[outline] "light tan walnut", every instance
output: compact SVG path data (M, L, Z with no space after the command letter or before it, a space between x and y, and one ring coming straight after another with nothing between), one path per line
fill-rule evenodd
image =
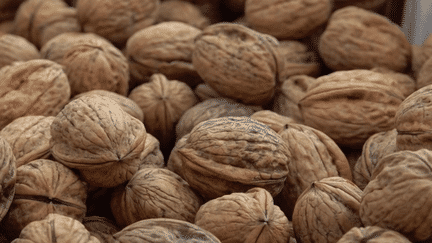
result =
M15 195L16 187L16 173L17 169L16 164L16 160L11 147L9 143L0 135L0 197L0 222L2 220L10 208L12 202ZM2 229L2 233L5 233Z
M415 77L417 78L420 71L426 61L430 59L431 56L432 58L432 35L430 34L424 41L421 46L416 45L412 45L412 58L411 67Z
M251 118L263 123L268 126L273 130L278 133L279 132L285 128L287 124L296 123L296 122L293 118L279 114L270 110L260 110L262 111L257 111L255 112L250 116Z
M393 230L384 228L377 226L368 226L366 227L354 227L345 234L337 243L372 243L376 242L385 243L412 243L407 238L398 232Z
M186 1L178 0L171 0L167 1L164 1L160 4L158 17L156 22L161 22L176 21L185 23L195 27L199 29L202 29L206 27L210 24L210 20L202 13L198 6Z
M419 88L416 87L417 83L416 80L415 80L407 74L396 72L384 67L376 67L371 69L371 71L372 71L384 74L389 76L395 80L394 86L399 88L398 89L403 93L404 97L407 97Z
M26 39L20 36L12 34L7 34L1 35L0 33L0 68L11 64L17 61L26 61L34 59L40 59L39 50L30 42Z

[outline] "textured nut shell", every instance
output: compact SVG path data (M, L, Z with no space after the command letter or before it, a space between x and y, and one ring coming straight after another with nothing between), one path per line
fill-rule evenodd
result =
M195 93L201 101L208 100L206 99L218 98L222 96L217 93L217 92L208 85L204 83L197 85L194 91Z
M79 0L76 2L77 16L84 32L90 32L95 33L107 39L116 44L122 45L136 32L153 24L157 17L160 0L126 0L122 1L110 0Z
M8 212L2 222L2 227L5 227L9 235L17 237L19 233L25 226L31 222L41 220L51 213L58 213L81 221L84 217L86 213L86 209L87 187L72 170L61 164L55 161L39 159L17 168L17 176L15 196L11 206Z
M121 230L115 223L108 219L104 217L96 216L88 216L88 217L83 218L82 223L92 236L96 237L101 243L114 243L115 241L112 235L116 233Z
M285 1L271 0L264 1L256 0L246 0L245 5L245 16L247 20L252 26L255 29L260 32L269 34L278 38L279 39L300 39L308 36L318 27L326 22L330 15L332 10L332 1L328 0L283 0Z
M0 198L0 222L4 218L10 207L14 197L16 189L16 161L12 149L7 141L0 135L0 189L1 187L0 193L1 197Z
M11 34L0 35L0 68L11 64L17 61L26 61L34 59L39 59L40 55L38 49L31 43L26 39L20 36Z
M180 176L167 169L161 168L145 168L136 172L130 181L123 187L118 187L112 195L111 204L111 210L115 218L117 223L120 227L124 227L141 220L153 218L169 218L176 219L193 223L197 212L201 205L201 200L189 186L187 182L183 180Z
M195 47L192 57L192 62L198 73L207 84L222 96L229 98L248 104L262 105L268 102L273 97L274 91L278 77L278 67L279 61L277 60L275 48L277 41L272 37L258 32L238 24L219 23L207 27L203 31L195 40Z
M50 148L50 138L51 140L50 128L52 121L56 118L53 116L25 116L16 119L0 131L0 136L4 137L6 140L12 147L13 152L16 159L16 167L19 167L33 160L40 159L46 159L51 155Z
M416 89L420 89L428 85L432 84L432 76L430 71L432 67L432 58L429 58L422 66L418 73L417 77L416 88Z
M70 88L67 77L59 64L48 60L37 59L24 62L18 62L0 69L0 76L2 80L0 84L0 130L15 119L27 115L34 115L55 116L69 100L70 96Z
M334 0L334 8L337 9L338 9L349 6L357 6L357 7L369 10L376 10L383 6L387 1L388 0Z
M386 17L358 7L353 6L350 6L337 10L333 13L324 32L321 36L319 42L319 52L326 66L334 70L346 70L363 68L368 69L375 67L382 66L395 71L404 72L411 61L411 46L403 32L398 26L390 22Z
M304 119L304 124L320 130L326 134L338 144L353 147L361 147L366 140L372 135L376 133L393 129L397 109L404 99L400 91L394 88L393 84L394 80L389 78L382 74L367 70L352 70L348 71L338 71L319 78L309 87L304 98L298 102Z
M372 179L365 188L360 208L360 217L365 226L373 225L398 231L414 242L421 241L430 241L432 238L432 231L430 227L432 221L432 217L429 212L432 205L429 199L432 194L431 170L432 166L432 151L426 149L422 149L414 152L410 151L401 151L387 155L379 161L372 175Z
M215 98L203 101L190 108L185 112L184 112L176 126L176 134L177 140L181 138L192 130L199 123L213 118L217 118L231 116L251 116L254 112L252 107L236 102L230 99L224 98Z
M68 77L71 87L71 95L72 97L80 93L99 89L111 91L115 92L121 95L126 95L128 91L129 73L129 68L127 60L120 50L107 41L100 38L93 38L89 36L89 38L84 37L70 47L64 55L62 63L65 67L65 71Z
M378 133L373 135L364 143L361 156L358 159L353 170L353 181L359 188L363 190L369 182L371 180L372 172L376 166L379 160L388 154L396 152L396 138L398 133L396 129L391 129L393 130Z
M210 20L205 16L203 14L199 8L195 5L186 1L176 0L178 1L164 1L160 4L158 17L156 22L161 22L176 21L186 23L199 29L202 29L206 27L210 24Z
M189 133L180 138L176 143L174 147L171 151L170 155L168 159L166 168L170 170L184 178L183 174L182 173L182 159L178 152L178 150L186 145L189 137Z
M421 46L413 45L412 46L412 59L411 66L414 73L414 76L417 77L420 70L424 64L432 55L432 36L430 33L428 37Z
M253 187L261 187L267 190L274 196L282 190L288 171L288 165L291 155L286 144L280 136L264 124L248 117L222 117L208 120L200 123L192 130L184 146L178 148L176 156L180 156L182 162L181 169L181 174L191 187L196 190L206 199L211 199L235 192L244 192Z
M368 226L366 227L354 227L347 232L344 236L337 241L337 243L396 243L412 243L406 237L396 231L375 226Z
M102 243L102 241L99 241L96 237L92 236L88 230L84 226L84 225L77 220L70 217L54 213L50 213L46 218L33 222L27 225L22 231L19 237L12 242L17 243L36 243L59 242L88 243Z
M372 71L384 74L389 76L395 80L394 86L398 88L404 96L405 97L407 97L419 88L416 88L416 80L415 80L408 75L406 74L395 72L387 68L383 67L376 67L371 69L371 71Z
M361 227L363 226L359 216L359 212L360 204L363 194L361 190L356 185L350 181L340 177L329 177L316 182L312 183L310 187L301 195L296 204L293 215L293 226L297 241L304 243L320 242L324 243L329 242L336 242L347 232L354 227Z
M228 243L242 242L247 243L257 242L258 243L274 242L281 243L287 243L291 236L289 230L289 221L279 207L273 204L273 199L269 192L261 188L253 188L244 193L234 193L211 200L201 206L196 216L195 223L198 226L212 233L222 241Z
M262 110L254 113L250 116L251 118L263 123L268 126L277 133L285 128L285 125L297 122L295 120L291 118L277 113L269 110Z
M164 157L161 151L159 142L154 136L149 133L147 133L146 141L145 144L145 148L141 154L141 162L138 168L138 170L145 168L160 168L165 167L165 164Z
M91 185L102 187L113 187L126 181L131 175L135 173L141 161L141 155L145 147L146 136L147 134L144 126L142 122L126 113L115 101L107 97L98 95L86 95L78 99L71 101L59 114L53 122L51 126L51 150L55 159L72 168L83 170L105 170L105 175L101 177L99 173L95 174L94 177L88 178L87 182Z
M174 138L175 126L185 111L195 105L198 101L192 89L185 83L175 80L168 80L163 74L153 74L149 83L142 84L131 91L129 98L136 102L145 115L144 122L147 132L156 137L164 146L170 142Z

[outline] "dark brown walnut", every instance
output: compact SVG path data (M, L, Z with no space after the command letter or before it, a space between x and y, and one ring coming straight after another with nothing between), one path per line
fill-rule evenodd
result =
M17 61L26 61L34 59L40 59L39 50L31 43L26 39L20 36L12 34L0 34L0 68L11 64Z
M332 1L328 0L298 0L294 1L288 0L279 1L275 0L262 1L258 0L246 0L245 5L245 16L254 29L260 32L272 35L280 39L299 39L309 36L318 27L326 22L330 16L332 9Z
M99 89L111 91L126 96L129 86L129 66L126 58L119 49L104 39L93 36L87 36L88 38L84 37L80 38L64 53L62 62L70 84L72 97L80 93Z
M234 101L230 99L224 98L214 98L203 101L188 109L181 117L179 121L176 126L176 136L178 140L188 133L199 123L213 118L217 118L231 116L251 116L255 111L254 107L248 106Z
M144 121L144 116L143 112L137 103L136 103L131 99L117 93L111 91L103 90L90 90L92 91L85 92L74 96L74 99L81 97L83 95L88 95L95 94L105 96L110 98L114 100L129 114L141 121Z
M54 116L25 116L16 119L10 123L0 131L0 135L11 145L16 161L16 167L20 167L20 166L37 159L46 159L51 155L50 146L50 138L51 140L50 128L51 124L55 118Z
M377 10L384 5L387 1L387 0L340 0L334 0L334 9L338 9L349 6L354 6L365 9L374 11Z
M421 46L416 45L412 45L412 57L411 68L413 72L415 77L417 78L420 70L426 61L430 59L431 56L432 58L432 36L430 33L429 35L423 42Z
M293 118L282 115L279 114L270 110L260 110L262 111L257 111L250 116L251 118L263 123L268 126L273 130L278 133L280 131L284 129L287 124L296 123L296 122Z
M76 9L68 6L63 0L28 0L22 3L17 11L14 21L15 21L15 28L14 33L23 37L32 42L35 46L39 48L52 38L62 33L71 32L80 32L81 28L78 22Z
M170 158L181 163L176 167L181 169L180 175L188 182L191 187L197 191L206 199L212 199L235 192L244 192L254 187L261 187L267 190L275 197L282 189L288 173L288 166L292 157L286 143L279 135L264 124L248 117L230 117L215 118L200 123L193 128L185 142L171 153Z
M182 220L163 218L156 219L152 219L142 220L127 226L115 234L114 235L116 242L121 243L168 243L189 242L212 243L220 243L222 242L211 233L201 228L194 224Z
M398 133L396 129L392 129L392 130L381 132L373 135L364 143L361 156L358 159L353 170L353 181L360 189L364 189L371 179L373 170L377 165L379 160L385 156L391 153L396 152L396 138Z
M428 85L414 92L403 101L398 108L395 117L395 128L397 129L396 144L396 151L407 150L415 151L423 148L432 149L431 134L432 126L431 128L432 100L431 95L432 89L432 85Z
M178 80L184 82L193 87L203 82L192 64L192 54L195 45L194 40L201 32L201 30L191 25L185 23L174 21L170 21L157 24L146 28L139 31L129 38L126 45L126 55L130 68L131 80L138 85L149 81L150 77L154 74L159 73L164 75L169 79Z
M12 242L17 243L36 243L59 242L88 243L104 243L104 241L101 241L90 233L81 222L73 218L59 214L55 213L51 213L44 218L38 221L32 222L30 223L23 229L18 238L17 238Z
M397 109L404 99L403 94L394 85L394 80L382 74L368 70L359 70L339 71L317 78L308 89L304 98L299 101L299 107L304 119L304 124L322 131L335 141L338 145L354 148L361 148L366 140L372 135L379 132L390 130L394 128L395 117Z
M377 242L382 243L412 243L407 238L398 232L380 227L376 226L369 226L365 227L354 227L350 230L341 238L336 243L373 243Z
M141 85L133 89L128 97L138 104L145 115L144 118L144 124L147 131L158 139L163 147L171 142L175 137L175 126L180 119L183 113L190 108L195 105L198 101L192 89L186 83L176 80L168 80L167 77L162 74L155 74L151 76L150 82Z
M145 147L147 133L143 123L127 113L113 100L107 97L98 95L86 95L68 103L62 111L57 116L51 126L51 152L55 159L69 167L81 170L91 170L94 172L89 174L86 180L91 186L106 187L114 187L127 181L137 170L142 161L141 155Z
M324 62L330 69L335 70L368 69L376 67L384 67L399 72L405 72L411 61L411 47L405 35L400 28L384 16L378 14L355 6L349 6L335 11L330 18L327 26L324 32L319 39L319 53Z
M55 116L64 106L69 101L70 95L70 88L67 77L59 64L48 60L36 59L24 62L16 62L11 65L6 66L0 69L0 77L2 77L2 82L0 82L0 130L15 119L23 116L32 115Z
M202 101L209 99L222 97L215 91L215 90L208 85L204 83L200 83L202 84L197 85L194 90L195 93L201 102Z
M83 218L82 223L92 236L96 237L101 243L115 243L115 241L113 237L113 233L114 234L121 230L115 223L108 219L104 217L96 216L88 216L88 217Z
M16 186L16 160L11 147L9 143L0 135L0 197L0 220L1 222L8 211L12 203L13 197L15 196Z
M34 221L43 220L49 213L58 213L75 219L80 221L84 218L86 211L87 185L69 168L55 161L43 159L39 159L30 162L17 168L17 175L15 195L11 207L2 222L2 226L7 230L8 237L12 238L16 238L25 226Z
M296 239L300 243L305 243L320 242L325 243L336 242L347 232L354 227L363 227L359 214L360 203L362 199L363 193L354 183L341 177L328 177L312 183L302 194L299 198L295 206L292 221Z
M210 20L205 16L197 6L189 2L180 0L170 0L168 1L164 1L160 4L157 22L161 22L176 21L185 23L195 27L199 29L202 29L206 27L210 24Z
M431 177L432 169L432 151L426 149L422 149L414 152L406 150L389 154L381 159L373 171L371 180L364 190L364 195L361 202L360 209L360 217L365 226L377 226L397 231L405 236L413 242L430 242L432 238L432 231L431 226L432 218L429 212L432 206L432 202L428 200L432 195L432 181Z
M338 176L348 180L352 180L352 173L347 158L338 146L332 139L322 132L311 127L300 124L291 124L285 125L285 128L278 133L284 140L287 144L292 156L291 161L288 166L289 168L289 173L284 187L279 195L283 200L284 204L280 206L287 216L291 218L297 200L304 191L314 182L329 177L334 177Z
M77 0L76 5L78 19L84 32L90 32L101 36L109 40L116 45L124 45L128 39L130 37L136 32L154 24L158 15L160 0L126 0L121 2L113 0L104 1L100 0Z
M298 123L303 123L304 121L303 116L300 110L298 105L300 100L306 95L308 87L317 79L306 75L294 75L283 81L278 89L273 102L273 111L279 114L289 117L293 119Z
M239 24L225 23L219 23L211 25L204 29L200 35L195 40L195 46L192 57L192 62L196 70L203 80L207 84L223 97L227 97L246 104L263 105L269 102L273 97L278 77L278 71L282 69L283 61L277 53L276 49L278 42L275 38L269 35L263 34L246 27Z
M165 218L176 219L193 223L197 212L202 204L202 200L190 187L187 182L178 175L168 169L162 168L146 168L138 171L125 186L117 187L112 195L111 204L111 210L116 220L117 224L121 227L125 227L138 221L146 219L159 218Z
M415 87L417 82L413 78L408 75L403 73L395 72L387 68L383 67L376 67L371 69L371 71L372 71L384 74L389 76L394 79L394 81L393 85L399 89L404 96L405 97L407 97L419 88Z
M210 232L223 242L230 243L239 242L243 242L247 243L251 242L262 243L272 242L279 243L288 243L292 235L289 233L289 221L279 207L273 204L273 199L270 193L264 189L257 187L249 190L243 193L234 193L211 200L201 206L195 218L195 224L200 227Z

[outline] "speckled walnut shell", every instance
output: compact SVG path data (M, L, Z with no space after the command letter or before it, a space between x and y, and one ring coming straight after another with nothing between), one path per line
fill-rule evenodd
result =
M204 29L200 35L195 40L195 47L192 57L192 62L196 70L203 80L220 95L247 104L262 105L268 103L273 97L278 76L278 71L283 65L277 53L276 48L278 41L273 37L258 32L239 24L223 23L220 23L211 25Z
M269 34L278 38L279 39L298 39L306 37L312 33L315 29L327 21L332 11L332 1L328 0L282 0L284 1L270 0L265 1L257 0L246 0L245 5L245 16L254 29L260 32Z
M153 218L169 218L181 220L193 223L195 218L196 213L202 204L201 199L180 176L167 169L161 168L147 168L137 171L128 183L124 186L116 188L112 195L111 204L111 210L115 218L117 223L120 227L124 227L141 220Z
M194 40L201 32L201 30L188 24L174 21L170 21L157 24L146 28L139 31L129 38L126 45L126 54L130 68L131 78L135 83L140 84L147 82L152 75L158 73L165 75L169 79L178 80L184 82L193 87L203 82L192 64L192 54L195 45Z
M16 162L15 157L9 143L0 135L0 197L0 221L2 220L8 211L12 203L13 197L15 196L16 186Z
M75 219L80 221L84 218L86 211L87 186L71 169L55 161L43 159L39 159L17 168L17 175L15 195L11 207L2 222L2 227L5 227L9 236L13 238L17 237L22 229L31 222L35 221L42 220L50 213L58 213Z
M398 88L404 96L405 97L407 97L419 88L416 87L416 80L415 80L411 77L409 75L397 72L395 72L387 68L383 67L376 67L371 69L371 71L372 71L384 74L394 79L394 86Z
M206 230L203 229L194 224L182 220L163 218L156 219L152 219L142 220L132 224L124 228L115 234L113 235L117 243L140 243L144 242L159 243L197 242L204 243L222 243L215 236Z
M364 190L364 195L361 202L360 209L360 217L365 226L370 226L372 225L394 230L402 234L414 242L429 242L432 238L432 230L430 226L432 222L432 217L429 212L432 206L432 202L428 200L432 195L432 182L431 177L432 169L432 151L426 149L422 149L414 152L406 150L389 154L381 159L373 172L371 180Z
M292 221L295 234L297 241L303 243L307 243L320 242L325 243L336 242L347 232L354 227L363 227L359 214L360 203L362 199L363 193L353 182L340 177L329 177L312 183L309 188L305 190L299 198L295 206Z
M0 68L11 64L17 61L26 61L34 59L39 59L40 57L39 50L31 43L26 39L20 36L11 34L7 34L1 35L0 33Z
M369 226L365 227L354 227L350 230L341 238L336 243L378 243L376 242L383 243L412 243L406 237L396 231L391 230L376 226Z
M144 126L142 122L127 113L113 100L107 97L98 95L86 95L70 102L59 114L53 122L51 126L51 148L52 154L56 160L72 168L80 170L92 170L96 171L85 179L91 186L106 187L114 187L128 180L137 170L142 161L141 155L145 147L146 136L147 134Z
M368 70L352 70L348 71L338 71L318 78L308 89L304 98L299 101L299 107L304 119L304 124L317 129L323 132L333 139L337 144L354 148L361 148L364 142L372 135L376 133L393 129L394 125L396 112L404 97L399 89L395 88L394 84L394 80L382 74Z
M224 242L252 242L263 243L267 242L282 243L287 243L291 237L289 230L290 226L289 221L279 207L273 204L273 199L269 192L262 188L257 187L249 190L243 193L234 193L211 200L201 206L195 218L195 224L200 227L210 232Z
M284 129L286 124L296 123L297 122L293 119L289 117L282 115L279 114L270 110L262 110L254 113L250 116L251 118L263 123L268 126L273 130L278 133L280 131Z
M235 192L244 192L253 187L261 187L267 190L275 197L282 189L288 173L288 165L292 157L285 142L278 134L262 123L247 117L231 117L214 118L200 123L193 128L184 144L172 152L170 156L173 160L181 161L180 173L193 189L197 190L205 199L212 199Z
M127 94L129 85L129 68L127 60L120 50L107 41L100 38L88 36L88 38L81 38L70 47L64 55L62 63L65 67L64 68L71 86L71 95L72 97L80 93L99 89L111 91L125 96Z
M16 159L16 167L19 167L33 160L40 159L46 159L51 155L50 146L50 138L51 140L50 128L52 121L56 118L53 116L26 116L15 119L0 131L0 134L12 147L13 152Z
M96 237L101 243L114 243L115 241L112 235L116 233L121 230L115 223L108 219L104 217L96 216L88 216L88 217L83 218L82 223L92 236Z
M216 98L203 101L188 109L181 117L179 121L176 126L176 136L178 141L182 137L188 133L199 123L213 118L217 118L231 116L251 116L255 111L253 107L242 104L226 98Z
M383 16L361 8L353 6L349 6L335 11L332 15L324 32L319 39L319 53L326 65L333 70L369 69L375 67L385 67L394 71L403 72L407 69L411 60L411 47L405 35L399 27Z
M77 16L84 32L90 32L95 33L109 40L116 45L122 45L126 43L127 39L133 35L136 32L153 24L156 19L158 14L159 0L125 0L121 1L111 0L79 0L76 2Z
M364 143L361 155L358 159L353 170L353 181L360 189L364 189L371 179L373 170L377 165L379 160L385 156L391 153L396 152L396 138L398 133L396 129L391 129L393 130L381 132L373 135Z
M195 5L191 3L186 1L176 0L172 0L168 1L164 1L160 4L157 22L161 22L176 21L185 23L195 27L199 29L202 29L206 27L210 24L210 20L205 16L203 14L199 8Z
M52 38L59 34L67 32L80 32L81 28L78 22L76 9L68 6L63 0L27 0L21 4L17 12L14 20L15 22L15 28L14 33L27 39L39 48Z
M2 77L2 82L0 82L0 130L15 119L27 115L34 115L55 116L69 100L70 96L70 88L67 77L59 64L48 60L37 59L24 62L17 62L12 65L5 66L0 71L0 77Z
M377 10L384 5L387 1L388 0L334 0L334 8L337 9L338 9L349 6L354 6L365 9L375 11L373 10Z
M100 241L87 230L81 222L73 218L59 214L55 213L50 213L47 217L38 221L32 222L25 227L22 231L19 237L12 242L17 243L36 243L59 242L90 243L103 243L103 241Z
M432 126L431 128L432 100L431 94L432 90L432 85L428 85L414 92L403 101L398 108L395 117L395 128L397 129L396 146L396 151L407 150L411 150L413 151L424 148L428 149L432 149L431 134Z
M198 101L192 89L186 84L177 80L169 80L162 74L154 74L148 83L143 84L133 89L128 97L138 104L145 115L144 120L144 124L147 131L158 139L163 146L167 145L171 140L175 138L175 126L184 112L197 103Z

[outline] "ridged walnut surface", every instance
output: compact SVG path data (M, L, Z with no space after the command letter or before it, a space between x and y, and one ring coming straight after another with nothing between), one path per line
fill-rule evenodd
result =
M16 162L15 157L9 143L0 135L0 197L0 221L2 220L8 211L12 203L15 194L16 188Z
M158 15L157 22L179 21L188 24L197 28L202 29L206 27L210 24L210 20L202 13L198 6L186 1L182 1L178 0L179 1L165 1L161 2Z
M273 130L278 133L280 131L284 129L287 124L296 123L296 122L293 118L282 115L279 114L270 110L262 110L254 113L250 116L251 118L263 123L268 126Z
M395 243L412 243L406 237L396 231L391 230L376 226L369 226L365 227L354 227L345 234L337 243Z
M30 42L26 39L20 36L11 34L7 34L1 35L0 33L0 68L5 67L3 66L9 65L17 61L26 61L34 59L39 59L40 57L39 50Z
M92 236L96 237L102 243L114 243L115 241L112 235L118 232L121 228L118 227L115 223L108 219L104 217L96 216L88 216L88 217L83 218L82 223Z
M383 67L376 67L371 69L371 71L377 72L385 75L390 77L390 78L394 79L394 86L398 88L404 96L404 97L408 97L411 94L418 89L416 85L417 85L417 81L408 75L403 73L393 71L387 68Z

